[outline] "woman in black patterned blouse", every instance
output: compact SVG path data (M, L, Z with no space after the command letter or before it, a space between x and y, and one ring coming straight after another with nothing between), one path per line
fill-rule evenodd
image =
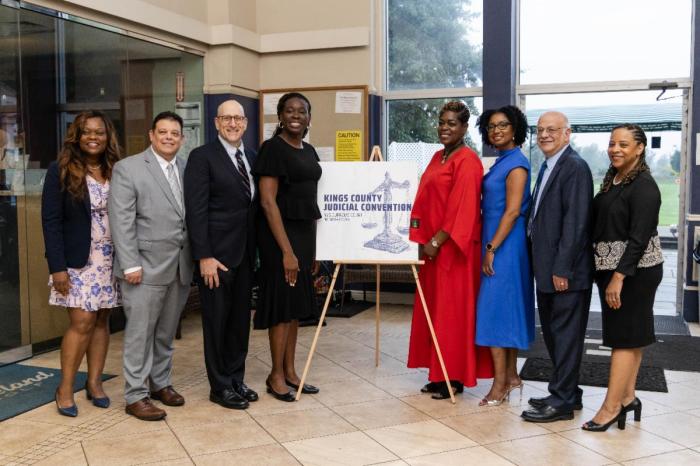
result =
M593 419L583 425L583 430L604 431L617 420L619 429L624 429L627 412L634 411L634 421L640 421L641 403L635 395L635 384L642 357L642 348L655 342L653 308L655 295L663 274L663 259L657 229L661 199L660 192L645 160L646 135L638 125L624 124L614 128L609 141L608 152L611 164L599 191L594 200L594 229L593 237L595 253L596 279L601 301L603 322L603 344L612 348L610 376L605 401Z

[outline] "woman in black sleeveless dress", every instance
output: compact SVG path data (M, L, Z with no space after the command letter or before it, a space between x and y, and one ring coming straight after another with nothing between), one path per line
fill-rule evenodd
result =
M641 403L635 395L636 378L641 363L643 347L655 343L653 308L656 291L661 281L663 272L663 259L657 229L661 200L660 192L645 161L646 135L638 125L624 124L613 129L608 148L611 165L599 192L594 199L594 222L593 237L595 254L596 280L600 295L603 321L603 344L612 348L611 367L607 394L603 405L593 419L582 426L585 431L604 431L617 420L619 428L624 429L627 412L634 411L634 419L639 422L641 414Z
M263 143L257 157L253 173L259 180L261 213L258 219L258 246L261 264L260 277L261 295L254 319L254 329L268 329L272 360L272 370L266 381L268 393L283 401L294 401L294 396L288 387L298 390L300 381L295 369L294 362L299 318L313 314L316 305L312 277L317 267L315 259L316 221L322 216L316 202L317 182L322 174L315 148L302 140L309 127L311 106L307 98L297 93L287 93L280 99L277 109L279 126L274 136ZM302 393L318 393L318 388L305 384Z

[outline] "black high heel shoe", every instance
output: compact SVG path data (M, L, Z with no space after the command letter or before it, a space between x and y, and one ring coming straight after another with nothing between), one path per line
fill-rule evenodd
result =
M450 395L447 386L446 382L440 382L436 384L440 386L436 392L430 398L437 400L441 400L450 398ZM450 384L455 394L462 393L464 389L464 385L460 382L451 380Z
M635 396L634 400L627 405L623 407L623 413L627 413L633 410L634 414L634 420L639 423L641 420L642 402Z
M295 396L289 391L285 393L281 394L274 391L269 381L270 380L266 380L267 392L271 394L275 399L286 402L291 402L295 401Z
M606 424L599 424L591 420L590 420L582 425L582 429L586 431L595 432L603 432L607 430L613 423L617 422L618 429L625 430L626 416L625 408L621 406L621 409L617 416L616 416Z
M315 394L319 393L320 389L319 388L309 384L304 384L301 390L302 394ZM286 379L285 380L286 385L292 388L297 391L299 390L299 385L295 384L290 381Z
M88 382L86 381L84 389L85 389L87 400L91 401L94 406L105 409L110 407L110 398L108 397L97 398L92 396L89 390L88 386Z

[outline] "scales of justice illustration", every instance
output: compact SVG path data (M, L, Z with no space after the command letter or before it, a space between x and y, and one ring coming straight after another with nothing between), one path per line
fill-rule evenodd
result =
M364 243L364 247L397 254L409 248L409 244L402 238L409 233L409 218L410 212L404 211L400 212L395 228L391 209L383 211L383 230L375 236L371 240ZM393 199L392 192L393 189L399 189L403 191L405 204L409 204L410 200L409 196L410 182L406 180L402 182L398 182L391 179L389 172L385 172L385 176L384 181L368 194L381 194L383 199L382 203L386 205L391 204ZM375 229L378 225L377 218L378 212L373 211L362 221L361 226L366 229ZM395 229L400 235L395 233Z

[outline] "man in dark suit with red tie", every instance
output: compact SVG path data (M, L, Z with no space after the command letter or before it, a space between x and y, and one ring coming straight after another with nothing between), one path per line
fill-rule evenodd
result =
M253 271L255 260L254 205L256 190L251 173L255 152L244 147L242 139L248 124L242 105L234 100L227 100L218 107L215 124L218 134L214 141L194 149L189 156L184 176L184 188L188 227L193 257L197 264L195 275L200 293L206 369L210 385L210 400L227 408L244 409L259 398L257 393L245 385L244 376L250 328L250 305Z

